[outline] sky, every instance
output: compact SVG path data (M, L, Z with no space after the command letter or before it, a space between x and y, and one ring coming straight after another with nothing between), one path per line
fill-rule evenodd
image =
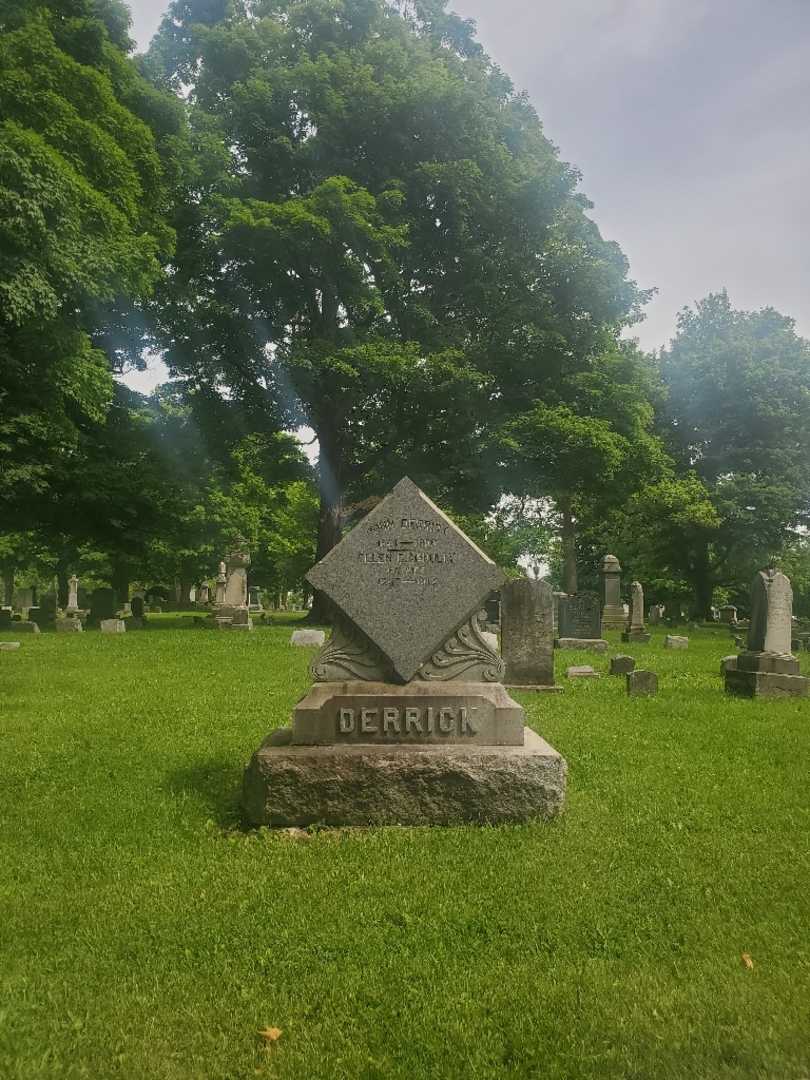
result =
M449 7L477 23L479 41L519 89L528 94L563 160L573 163L582 173L581 189L595 205L591 212L605 237L618 242L630 260L631 275L642 287L658 289L644 322L633 331L646 349L665 347L674 332L677 312L712 291L727 287L734 307L753 309L771 305L796 319L799 332L810 336L810 0L451 0ZM131 0L135 38L145 48L166 6L166 0ZM159 371L132 385L147 390Z

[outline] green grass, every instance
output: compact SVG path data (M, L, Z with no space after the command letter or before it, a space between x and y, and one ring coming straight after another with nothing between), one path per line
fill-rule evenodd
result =
M563 695L522 697L531 722L570 762L566 815L555 824L499 828L316 830L306 836L239 830L238 794L243 766L266 732L288 720L291 705L307 686L308 651L288 648L289 625L242 635L178 629L168 617L142 633L20 636L20 651L0 654L0 1074L3 1080L47 1078L348 1078L521 1077L748 1078L803 1080L810 1072L810 701L759 703L729 699L721 691L718 660L730 650L727 632L692 632L689 652L663 652L661 632L649 646L618 646L661 674L657 699L627 699L622 678L567 684ZM606 658L562 653L558 667L588 661L605 670ZM284 1033L265 1050L255 1031L270 1024Z

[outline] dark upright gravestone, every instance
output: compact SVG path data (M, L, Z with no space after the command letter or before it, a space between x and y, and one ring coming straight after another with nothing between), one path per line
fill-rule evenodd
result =
M597 594L588 592L569 595L559 601L559 637L591 640L600 638L601 633L600 602Z
M37 624L41 630L53 628L56 621L57 613L57 595L54 591L50 591L41 596L39 607L30 609L29 614L29 619Z
M88 625L99 628L101 621L115 618L118 608L117 596L113 588L96 588L90 596L90 609L88 619Z
M510 698L502 683L504 664L483 635L485 598L505 580L496 565L407 478L307 574L311 586L324 592L337 610L332 635L311 664L314 685L294 709L292 727L272 733L253 757L245 775L244 796L247 819L256 825L354 824L413 824L528 820L558 814L563 804L566 766L560 755L526 727L522 708Z
M601 625L600 600L595 593L584 592L560 597L558 605L558 648L563 649L583 649L591 651L604 652L608 647L607 642L600 637Z
M522 578L509 581L501 590L501 653L506 668L504 681L508 686L542 688L552 688L554 684L554 649L553 614L554 598L552 588L543 581Z

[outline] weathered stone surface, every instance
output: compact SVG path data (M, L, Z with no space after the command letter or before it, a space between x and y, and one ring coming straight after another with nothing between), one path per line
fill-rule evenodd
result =
M610 665L610 675L623 675L635 671L636 661L632 656L620 655L611 658Z
M247 611L248 603L247 569L251 561L249 552L245 541L239 541L227 557L227 580L222 603L223 613L229 615L240 609Z
M492 652L497 654L499 650L499 637L497 633L486 630L481 630L481 637Z
M505 664L497 649L497 637L493 647L484 630L486 612L482 609L461 626L430 658L421 665L416 678L430 682L462 680L466 682L501 682L505 672Z
M315 747L272 745L269 738L254 755L244 777L244 806L247 821L253 825L285 826L326 825L404 825L519 822L556 816L563 808L566 782L566 761L534 732L527 728L522 747L367 745Z
M580 678L598 678L598 673L590 666L572 666L567 668L566 674L569 679Z
M324 645L326 639L326 635L324 631L315 629L303 629L293 631L289 644L293 646L312 647L320 647Z
M621 598L621 566L617 557L609 554L604 557L600 569L602 577L602 617L600 630L592 636L598 637L608 629L624 629L626 622L626 617Z
M626 676L626 686L628 695L633 696L653 696L657 694L658 690L658 678L657 674L651 671L643 670L631 671Z
M101 621L115 618L118 607L117 595L112 588L96 588L90 596L90 610L88 618L89 624L94 627L100 625Z
M32 633L36 634L40 633L40 627L36 622L24 620L13 623L13 631L19 633Z
M720 663L720 673L723 677L728 671L737 670L737 656L735 653L734 655L730 655L723 658Z
M738 610L736 606L732 605L725 605L719 608L719 618L722 623L729 625L736 625Z
M363 681L315 684L294 709L292 742L296 745L314 744L389 743L416 744L519 745L523 742L524 712L500 684L470 683L447 681L431 683L415 680L405 686Z
M107 634L115 634L124 633L126 630L126 625L124 619L105 619L101 620L100 625L101 632Z
M570 594L564 598L560 597L558 603L558 636L562 639L566 638L592 640L601 638L602 629L600 603L598 594L585 592L584 593Z
M559 638L557 645L558 649L565 651L586 651L598 653L605 653L609 647L609 643L604 639L589 639L567 638Z
M509 581L501 590L501 650L505 665L504 681L511 686L530 685L528 686L554 685L554 596L551 587L542 581L523 578Z
M751 615L748 636L748 651L785 655L791 655L792 631L792 605L793 595L790 581L785 575L773 569L769 569L756 574L751 587Z
M55 630L59 633L75 633L84 631L80 618L64 618L55 620Z
M671 649L675 650L680 649L688 649L689 643L689 638L684 636L672 635L667 635L665 638L664 647L667 649Z
M14 651L18 650L21 646L21 642L0 642L0 651Z
M79 580L77 576L73 575L68 580L68 598L66 612L70 613L79 609L78 591L79 587Z
M358 525L308 573L309 583L323 591L364 634L386 655L399 681L407 682L505 579L503 573L407 477Z
M803 676L739 670L730 670L725 675L725 691L732 695L752 698L757 697L772 697L776 698L793 697L807 697L810 690L810 679Z

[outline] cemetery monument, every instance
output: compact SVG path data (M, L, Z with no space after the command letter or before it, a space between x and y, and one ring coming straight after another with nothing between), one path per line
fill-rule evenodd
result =
M291 727L272 732L253 756L245 774L244 801L246 819L254 825L363 824L449 824L463 822L516 822L559 814L565 801L566 761L525 724L524 712L503 687L504 663L482 636L485 598L504 583L504 574L407 477L307 574L311 586L324 592L337 610L332 635L312 662L313 687L295 707Z
M776 569L770 568L757 573L751 587L751 615L747 641L747 649L738 655L736 667L725 670L725 688L727 693L749 697L806 697L810 688L810 679L801 676L799 662L791 653L793 595L790 580Z

